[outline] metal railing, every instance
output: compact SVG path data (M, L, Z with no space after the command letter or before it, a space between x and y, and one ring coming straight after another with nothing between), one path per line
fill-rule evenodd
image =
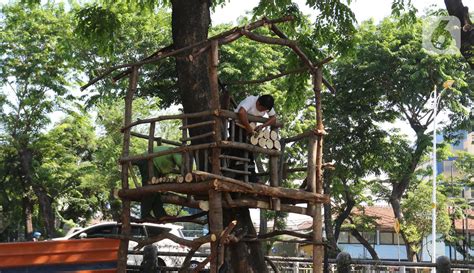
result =
M433 267L438 267L437 273L451 272L460 273L467 273L474 272L474 263L452 263L446 258L438 257L437 263L425 262L391 261L383 260L349 259L346 270L337 270L339 265L343 269L342 263L347 261L339 257L338 259L330 259L325 272L358 273L403 273L415 270L418 272L430 272ZM290 273L313 273L312 258L294 257L270 256L266 256L272 263L278 271L274 270L272 266L268 265L269 272ZM188 253L178 252L157 252L158 256L171 256L175 257L180 256L184 256ZM180 268L176 267L160 267L161 272L178 272ZM128 272L136 272L140 271L140 265L128 266ZM439 266L448 260L450 271L443 271ZM209 254L197 253L193 256L196 258L203 258ZM133 254L139 254L144 252L134 251ZM207 272L207 268L205 270L201 272Z

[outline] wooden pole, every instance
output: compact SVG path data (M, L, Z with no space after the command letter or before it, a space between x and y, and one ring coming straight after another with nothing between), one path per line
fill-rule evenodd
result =
M149 133L148 144L148 154L154 153L153 152L153 150L155 130L156 123L155 122L151 122L153 123L150 123ZM148 168L148 175L150 181L153 176L154 178L154 167L153 160L154 159L150 158L147 160Z
M187 153L185 150L186 145L187 131L186 127L188 124L188 120L187 118L183 118L182 121L181 131L182 130L181 146L183 149L182 156L181 171L181 175L184 176L188 172L187 167Z
M211 234L219 237L223 229L222 194L212 188L209 192L209 225ZM211 44L209 58L209 76L211 96L211 109L218 111L219 107L218 78L217 74L218 60L218 41L212 41ZM217 259L211 262L210 267L210 273L217 273L220 265L223 261L224 254L223 252L224 248L219 248L219 243L216 241L211 243L211 255L216 255ZM220 175L220 147L212 147L211 168L212 173L216 175ZM221 135L220 120L218 116L215 116L214 131L215 132L214 139L215 143L219 143L221 139Z
M126 273L129 237L131 232L130 217L130 200L122 200L122 235L125 237L121 239L118 253L117 272L120 273ZM124 125L126 126L131 123L133 96L137 88L138 74L138 67L133 65L129 81L129 85L125 99L125 112ZM124 130L122 157L128 157L130 146L130 129ZM129 188L128 181L128 163L124 162L122 164L122 170L121 179L122 189L126 190Z
M136 200L141 200L143 197L152 193L167 192L174 192L188 194L204 194L212 187L206 182L200 182L198 183L188 183L184 185L177 183L162 183L139 188L135 189L123 189L118 192L119 196L123 199Z
M273 187L279 187L278 171L278 158L280 158L276 155L270 157L270 184ZM276 211L280 211L280 199L275 197L272 197L272 209Z
M322 243L322 204L319 203L315 205L313 220L313 263L314 273L322 273L322 266L324 254L324 248L321 243ZM314 90L316 102L316 121L317 131L321 132L324 131L324 126L322 120L322 106L321 101L322 79L322 68L319 67L313 77ZM311 185L313 193L320 194L322 193L322 156L323 138L324 134L319 134L316 143L316 158L315 181Z

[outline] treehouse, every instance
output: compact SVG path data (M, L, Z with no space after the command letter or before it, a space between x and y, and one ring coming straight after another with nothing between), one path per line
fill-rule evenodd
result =
M139 62L114 67L90 82L83 89L119 69L124 69L115 79L119 79L128 76L129 84L125 100L126 106L123 131L123 152L120 162L122 169L122 188L119 192L123 207L122 216L123 229L121 246L119 252L118 272L125 272L128 239L130 231L130 203L148 198L153 194L160 193L163 203L175 204L191 208L199 208L203 212L185 217L169 217L155 220L159 222L173 222L188 221L207 215L210 234L192 241L180 240L180 244L186 244L192 248L183 266L183 273L194 252L201 244L207 242L211 242L211 255L196 268L194 273L210 262L211 272L216 273L224 262L224 249L230 245L250 236L232 236L236 221L225 221L223 211L230 208L254 208L304 214L313 217L313 230L312 235L287 232L304 242L313 244L313 254L314 272L322 272L324 245L322 238L322 204L329 201L329 197L322 192L322 170L333 166L323 163L322 148L325 133L322 121L321 104L321 92L323 84L332 91L332 88L322 76L323 65L331 58L318 62L311 61L299 47L295 41L289 40L276 24L291 20L291 16L275 20L263 19L243 27L235 28L203 41L180 49L172 49L168 47ZM218 76L219 47L242 37L259 42L289 47L301 59L302 67L296 70L284 72L259 80L239 82L246 84L258 84L293 73L309 72L312 77L316 109L315 115L316 128L299 135L278 139L277 128L262 135L256 136L249 142L236 132L241 125L237 114L230 110L222 98L229 95L228 90L219 89ZM211 98L209 111L162 116L142 120L132 121L132 102L137 86L140 65L160 62L163 58L175 57L185 52L190 60L201 54L209 54L209 78ZM183 159L180 168L180 174L164 177L154 177L153 168L153 158L176 153L181 154ZM285 167L286 156L285 149L289 144L303 140L308 141L307 165L289 169ZM157 136L155 130L160 123L169 120L176 120L180 122L181 137L180 141L170 141ZM281 182L287 172L307 172L306 187L299 189L282 188ZM132 163L147 159L150 179L147 185L141 185L133 178ZM133 136L148 140L148 154L130 155L130 141ZM255 172L259 182L249 178L253 174L249 167L251 154L258 155L268 166L265 172ZM262 36L251 31L266 25L272 30L276 37ZM174 147L169 150L154 152L154 148L163 144ZM249 122L265 122L266 118L249 116ZM138 133L136 127L147 128L148 134ZM148 241L139 243L143 245L152 242ZM255 236L252 240L262 239ZM278 235L284 232L266 235ZM161 237L155 240L165 239ZM228 151L239 151L234 153Z

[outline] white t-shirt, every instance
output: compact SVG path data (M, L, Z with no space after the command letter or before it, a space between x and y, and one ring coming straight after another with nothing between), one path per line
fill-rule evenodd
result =
M250 96L248 97L242 101L240 103L236 108L234 111L237 113L242 106L247 112L249 114L256 116L262 117L266 115L267 113L266 111L261 112L257 109L256 105L258 98L258 96ZM271 116L277 115L276 114L273 107L269 112L268 110L268 115Z

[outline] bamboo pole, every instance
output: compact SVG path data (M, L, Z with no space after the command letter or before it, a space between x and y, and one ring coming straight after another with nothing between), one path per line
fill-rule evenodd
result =
M209 189L209 226L211 234L212 234L218 237L221 233L223 229L223 222L222 199L221 193L213 189ZM217 73L218 61L218 41L212 41L209 53L209 78L211 94L211 109L218 112L219 106L218 79ZM220 265L223 261L224 253L224 248L219 246L218 242L211 242L211 255L215 255L216 259L210 263L210 273L217 273ZM212 173L216 175L220 175L220 148L217 146L212 148L212 158L211 156ZM214 142L219 143L221 136L220 121L218 116L216 116L214 126Z
M117 270L118 273L126 273L127 260L129 237L131 232L130 217L130 200L122 200L122 234L125 238L120 241L119 249L118 253ZM129 85L125 99L125 103L124 124L127 125L131 122L133 97L137 87L138 77L138 67L134 66L130 75ZM122 162L122 170L121 179L122 189L127 190L129 189L128 178L128 162ZM123 137L123 143L122 156L128 156L130 149L130 139L131 137L130 130L125 130Z

